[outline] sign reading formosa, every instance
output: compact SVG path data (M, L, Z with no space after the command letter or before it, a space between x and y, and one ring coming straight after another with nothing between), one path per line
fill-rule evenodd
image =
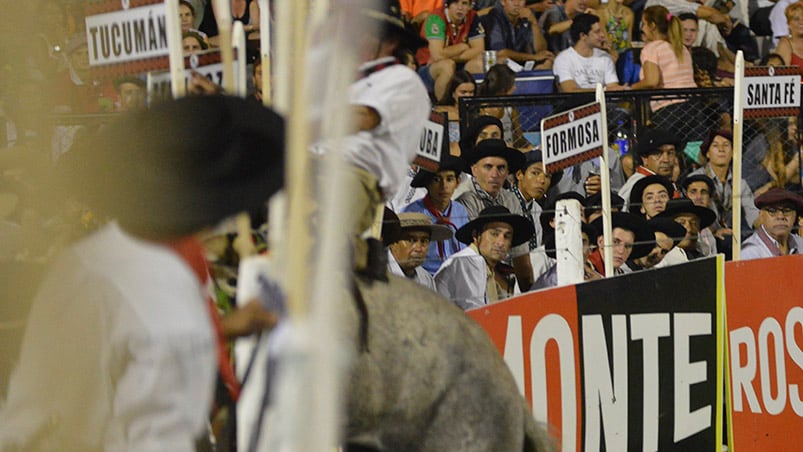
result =
M551 173L602 155L603 147L603 119L600 104L595 102L555 115L543 119L541 123L541 136L543 155L546 172Z

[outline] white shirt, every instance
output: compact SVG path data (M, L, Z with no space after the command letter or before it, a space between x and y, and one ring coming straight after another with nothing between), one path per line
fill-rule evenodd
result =
M194 451L194 439L203 431L212 401L216 370L216 354L211 323L205 301L205 289L192 271L177 254L163 246L135 239L127 235L116 224L111 224L67 249L57 261L40 288L33 304L21 349L20 361L11 378L7 399L0 409L0 451L14 444L23 445L40 435L47 441L36 450Z
M789 29L785 14L786 8L791 4L796 2L798 0L778 0L773 7L769 15L769 19L773 35L774 43L777 46L779 39L789 35Z
M374 72L353 83L350 89L349 98L351 104L371 107L380 115L380 124L371 131L361 131L345 138L343 149L347 161L374 174L379 180L379 184L386 196L393 196L401 190L407 169L415 157L419 141L425 122L429 118L430 104L426 88L418 75L412 69L400 64L396 64ZM368 63L363 66L370 66L393 60L389 57Z
M581 56L573 47L561 52L555 59L553 66L553 71L557 77L560 84L561 83L569 80L573 80L579 88L595 88L597 83L602 83L603 87L612 84L618 84L619 80L616 71L612 58L605 52L599 49L593 49L592 56L588 57Z
M406 275L400 266L390 250L387 251L388 259L388 271L393 274L409 279L431 290L436 291L435 283L432 275L427 271L423 267L419 266L414 269L415 275L411 278Z
M470 246L448 257L434 276L437 291L446 298L465 310L486 305L487 264L484 258Z

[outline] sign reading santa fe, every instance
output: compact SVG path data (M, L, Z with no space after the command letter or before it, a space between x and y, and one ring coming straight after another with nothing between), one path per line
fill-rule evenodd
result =
M541 137L544 163L546 167L546 172L551 173L602 155L603 145L603 117L599 103L591 103L563 113L544 118L541 123Z
M126 74L139 73L157 70L165 70L169 68L166 11L164 3L158 0L113 0L88 3L85 22L90 65L95 75L101 77L112 77Z
M753 67L745 68L743 99L744 119L791 116L796 116L800 113L801 99L801 80L800 69L796 66L770 67Z

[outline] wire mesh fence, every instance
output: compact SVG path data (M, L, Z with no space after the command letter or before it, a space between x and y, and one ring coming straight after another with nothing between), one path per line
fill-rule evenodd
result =
M660 127L677 135L684 143L679 161L681 175L705 163L705 155L700 149L712 130L733 128L733 88L699 88L695 89L620 91L606 93L608 137L609 146L619 151L622 156L633 152L637 144L639 131L648 126ZM749 120L745 120L743 130L743 177L754 191L762 191L774 186L800 189L800 151L799 116ZM595 101L594 93L548 94L461 98L459 106L462 135L478 116L486 114L498 116L506 123L505 138L518 149L540 145L541 119ZM625 179L630 168L624 165Z

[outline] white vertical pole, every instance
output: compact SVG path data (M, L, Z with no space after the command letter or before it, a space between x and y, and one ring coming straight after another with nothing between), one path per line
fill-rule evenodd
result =
M170 72L171 88L172 97L176 99L186 96L186 89L184 71L184 62L179 15L178 0L165 0L166 13L167 41L168 43Z
M286 37L292 36L292 24L289 19L291 18L293 9L300 6L296 0L277 0L276 7L276 45L274 54L275 62L273 74L273 85L275 95L273 101L275 110L282 114L287 114L290 106L290 85L292 81L290 74L291 69L294 69L292 58L292 41ZM263 74L265 69L263 66Z
M742 204L741 194L742 172L743 128L743 104L744 96L743 92L744 80L744 59L742 51L738 51L736 55L734 89L733 139L732 178L732 228L733 232L732 241L732 254L734 262L740 260Z
M604 268L606 277L613 277L613 257L612 238L611 215L610 179L608 159L608 140L607 125L606 102L603 85L597 82L596 89L596 101L600 103L602 122L601 126L602 130L603 148L600 167L601 187L602 213L603 235L603 248L602 253L604 264Z
M271 59L270 55L271 47L271 31L270 24L271 16L269 0L259 0L260 16L260 51L262 78L262 86L257 87L261 92L263 105L270 106L272 102L271 89Z
M212 0L213 8L217 24L219 35L219 44L223 68L223 87L226 93L231 94L236 92L235 88L232 37L232 21L230 0Z
M582 219L580 212L582 207L576 199L566 199L557 201L555 217L555 229L557 268L557 285L562 286L580 283L584 280L584 266L581 223Z
M233 47L236 51L237 56L233 63L234 87L233 94L242 98L246 97L247 93L246 66L246 36L242 22L238 21L233 25L232 38Z

